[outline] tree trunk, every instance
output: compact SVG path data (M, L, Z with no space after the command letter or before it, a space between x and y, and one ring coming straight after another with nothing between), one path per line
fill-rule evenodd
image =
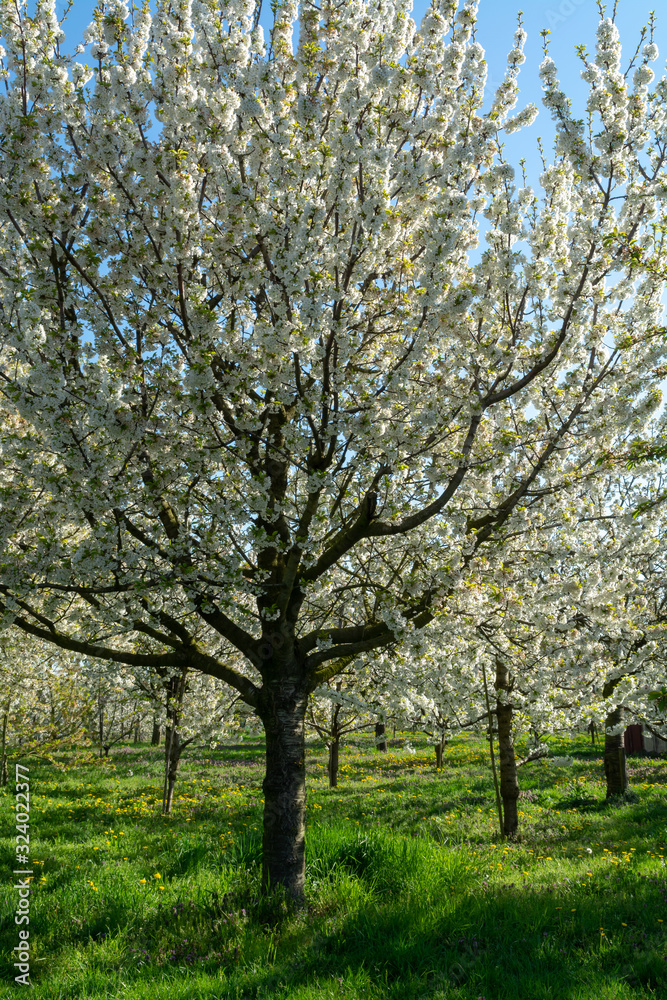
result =
M161 739L161 728L159 724L154 720L151 738L151 746L159 746Z
M518 803L519 789L515 750L512 735L513 706L510 701L504 703L497 699L496 710L498 733L499 764L500 776L500 791L503 807L503 832L505 837L514 838L518 830ZM496 662L496 673L495 688L497 692L504 691L509 693L512 687L506 664L498 658Z
M140 740L140 720L138 717L135 724L134 735L134 745L138 744Z
M329 757L328 764L329 786L331 788L337 787L338 782L339 760L341 729L339 724L340 704L332 705L330 722L329 739ZM338 682L336 687L339 692L342 688L342 683Z
M182 746L178 730L180 717L180 711L185 693L188 668L183 666L180 675L175 674L170 677L166 685L166 713L168 722L165 728L165 778L163 788L163 815L170 815L172 809L174 789L182 750Z
M445 753L445 748L447 741L445 738L444 732L435 745L435 766L441 771Z
M625 794L629 786L626 769L626 757L623 740L623 729L614 737L605 731L604 765L607 786L606 793L607 798ZM624 709L619 705L606 716L605 729L621 726L624 720Z
M384 722L376 722L375 727L376 749L380 751L387 751L387 744L386 739L381 738L386 736L386 728Z
M336 788L338 784L339 756L340 744L340 736L337 732L331 740L329 744L328 772L329 778L329 788Z
M181 755L181 743L178 731L167 727L165 737L165 753L166 787L163 796L163 815L170 815L172 810L174 790L178 772Z
M167 787L167 799L165 812L167 816L171 816L171 809L174 803L174 787L176 783L176 778L178 774L178 766L181 760L181 741L177 732L175 732L171 742L171 752L169 756L169 779Z
M275 682L267 681L263 688L259 711L266 735L266 771L264 780L263 853L262 883L264 887L281 885L294 903L301 905L304 900L305 878L305 737L304 721L307 704L307 694L299 680L286 678Z
M103 747L104 741L104 711L103 707L98 707L98 729L100 748L100 757L104 756L104 751Z

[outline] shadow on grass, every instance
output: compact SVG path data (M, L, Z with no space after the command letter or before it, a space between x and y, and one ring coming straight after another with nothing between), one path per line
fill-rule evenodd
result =
M646 832L646 827L667 823L667 801L658 799L642 801L631 793L628 797L621 796L609 799L577 798L562 799L552 803L550 809L557 811L575 810L584 813L594 813L602 816L606 815L613 818L612 826L616 828L614 835L624 841L629 836L635 836L639 828L644 828L642 832Z
M372 995L388 1000L410 1000L438 995L477 998L481 993L500 1000L568 1000L585 982L596 988L598 997L617 996L610 990L625 982L635 997L647 997L665 981L664 937L646 932L641 925L600 933L600 927L611 924L607 901L555 898L539 893L499 892L485 894L469 893L446 909L431 897L418 904L412 899L371 898L333 928L315 905L310 911L307 926L271 911L271 901L251 897L246 902L254 909L246 926L237 906L231 911L217 903L209 905L181 904L154 916L155 927L146 926L125 951L119 967L123 981L137 985L159 979L180 981L179 997L201 997L195 973L217 975L223 969L229 990L217 987L216 998L285 997L310 986L315 997L325 984L347 981L374 985ZM632 918L638 907L653 908L658 901L656 887L642 883L632 904L623 893L616 916ZM88 927L90 947L102 943L114 929L96 924ZM372 866L362 862L355 877L373 891ZM181 932L164 944L163 921ZM68 996L86 996L87 988L82 982L79 989L72 983ZM189 975L193 980L190 993L185 985ZM568 903L578 903L572 914Z
M323 825L310 830L308 867L309 905L303 913L292 915L279 895L259 892L259 834L246 836L228 860L238 873L235 885L227 873L228 892L184 886L192 895L175 903L151 905L140 914L127 895L93 901L86 913L55 913L46 894L37 898L31 917L31 938L51 945L50 968L80 969L69 975L67 993L54 993L47 967L35 965L36 998L104 996L90 991L93 978L106 968L110 983L117 976L132 990L130 996L163 995L157 984L177 988L177 998L318 997L332 983L354 983L358 994L377 1000L411 1000L441 996L475 1000L482 994L500 1000L571 1000L583 984L590 984L590 997L648 997L666 981L667 943L655 915L667 909L667 879L634 876L631 872L610 871L583 886L580 882L507 886L492 885L480 872L468 869L466 852L442 850L423 840L409 842L378 831L352 834L348 828ZM206 857L194 843L177 858L181 873L204 874ZM6 917L0 927L6 956L13 945L13 921ZM85 972L80 962L72 964L72 949L78 946L86 955ZM4 958L2 975L12 978L11 964ZM625 984L630 992L611 992Z
M665 938L657 931L651 934L642 929L625 931L617 920L619 934L600 934L601 920L608 924L608 898L601 903L596 900L583 907L581 899L554 898L543 893L534 893L529 900L518 889L515 893L469 894L444 917L406 912L405 904L389 904L380 913L375 906L366 907L344 924L337 935L320 939L320 955L308 957L307 970L312 977L323 971L323 960L333 975L343 967L362 968L370 955L375 955L374 971L394 987L387 996L407 996L410 983L429 980L453 988L466 984L500 998L515 1000L568 997L587 978L602 985L626 981L629 986L655 989L666 981ZM642 884L631 903L624 889L617 906L627 903L632 913L621 910L620 916L632 917L638 905L650 910L662 901L655 885ZM556 907L557 903L579 902L569 920Z
M667 767L664 766L666 762L664 758L628 759L628 774L632 784L649 783L655 785L667 785ZM655 765L663 765L660 769Z

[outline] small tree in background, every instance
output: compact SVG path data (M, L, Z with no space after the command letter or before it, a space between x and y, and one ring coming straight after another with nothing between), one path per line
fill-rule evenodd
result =
M85 687L78 657L68 656L29 638L19 631L10 628L0 638L0 786L8 783L10 761L36 757L58 767L62 766L62 755L67 752L69 763L88 763L92 757L86 725L91 706L90 697Z

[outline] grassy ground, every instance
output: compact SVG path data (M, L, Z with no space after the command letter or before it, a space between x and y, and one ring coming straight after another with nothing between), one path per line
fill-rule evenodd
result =
M250 998L393 1000L663 1000L667 995L667 763L634 757L629 764L637 802L604 804L601 753L584 739L552 746L554 754L573 754L570 767L539 762L522 769L521 843L503 844L498 837L493 789L483 743L464 736L447 747L444 769L436 773L433 752L413 736L414 754L398 739L385 755L361 737L344 751L339 789L328 790L322 745L308 750L308 908L290 915L278 897L266 898L259 891L262 752L254 739L245 750L201 751L185 762L172 818L159 816L161 753L144 745L116 750L110 763L60 773L36 763L30 767L33 888L30 918L32 996L37 1000L89 998L244 1000ZM15 995L11 951L18 939L15 923L13 786L0 795L1 849L6 875L2 889L0 996Z

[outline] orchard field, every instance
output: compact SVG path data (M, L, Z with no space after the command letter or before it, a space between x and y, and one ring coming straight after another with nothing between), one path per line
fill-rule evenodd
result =
M667 990L667 762L638 756L628 760L632 792L626 800L606 804L601 748L582 736L568 742L550 740L551 757L521 769L520 841L501 841L485 741L462 735L446 746L443 770L435 771L433 751L419 735L397 734L385 754L374 749L370 737L358 736L343 751L338 789L328 788L324 745L312 742L308 746L307 906L299 912L285 906L281 893L260 890L260 867L263 749L256 735L235 748L195 751L184 760L171 816L160 815L163 751L144 744L115 748L109 761L60 771L34 763L30 767L33 888L30 917L32 995L38 1000L125 998L240 1000L250 998L393 1000L617 1000L664 997ZM9 954L15 943L14 896L7 879L3 887L2 950L4 996L16 994ZM13 786L0 791L4 837L0 842L6 871L13 869Z

